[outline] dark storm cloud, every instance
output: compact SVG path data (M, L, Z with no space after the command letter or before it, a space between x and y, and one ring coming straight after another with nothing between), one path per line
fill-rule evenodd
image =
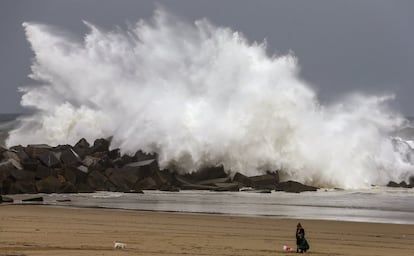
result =
M414 94L413 72L414 46L414 34L411 29L414 22L414 1L381 1L377 0L353 1L244 1L237 0L216 1L156 1L188 21L205 17L217 25L230 27L244 33L250 41L263 41L266 37L269 54L293 51L299 60L302 77L316 88L322 101L330 101L354 91L369 93L395 93L397 98L394 105L408 115L414 115L414 103L411 99ZM0 112L21 112L17 87L31 83L28 78L30 62L32 55L21 25L24 20L52 24L82 36L87 30L82 20L110 29L116 26L123 26L127 23L151 17L156 4L152 1L144 1L122 0L118 1L92 0L58 1L54 0L25 1L13 0L2 0L0 4L0 31L1 35L0 54L1 58L0 67Z

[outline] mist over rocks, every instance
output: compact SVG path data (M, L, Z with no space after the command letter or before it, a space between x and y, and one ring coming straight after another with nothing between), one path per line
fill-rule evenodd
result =
M140 150L133 155L121 155L118 149L110 149L110 139L97 139L92 146L84 138L73 146L69 145L60 145L53 147L45 144L22 146L14 146L9 149L3 148L0 160L0 194L63 193L85 193L99 191L109 191L142 193L143 190L157 190L177 192L182 189L221 191L238 191L243 188L249 187L251 191L263 192L272 190L293 192L316 191L316 187L305 186L299 183L295 186L286 186L284 182L279 182L279 171L269 171L263 175L248 177L240 173L233 175L221 166L204 167L195 172L182 174L171 167L167 169L159 169L157 154L147 154Z

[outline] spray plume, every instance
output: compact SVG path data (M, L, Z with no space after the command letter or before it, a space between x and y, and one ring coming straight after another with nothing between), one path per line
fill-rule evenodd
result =
M23 24L34 54L31 77L37 84L23 88L22 106L34 109L34 114L21 120L21 125L10 133L7 145L38 143L59 144L74 143L82 137L91 141L96 138L113 136L112 147L120 147L123 153L132 153L139 149L158 153L161 167L167 167L172 164L184 172L190 172L206 165L223 165L226 170L252 175L271 169L281 169L284 176L309 184L347 188L356 188L385 183L391 180L403 180L414 174L413 164L407 156L413 149L408 145L397 147L387 135L404 121L401 117L389 111L386 104L388 97L354 95L334 105L324 106L319 103L315 91L300 78L296 58L291 54L280 56L267 56L265 43L249 43L243 35L228 28L214 26L208 20L197 20L192 25L158 8L150 21L141 21L125 30L105 31L85 21L90 30L82 40L75 40L47 25L28 23Z

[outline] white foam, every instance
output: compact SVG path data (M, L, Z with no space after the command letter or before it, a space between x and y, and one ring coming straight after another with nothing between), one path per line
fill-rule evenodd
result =
M223 164L225 169L250 175L261 173L268 169L283 169L284 177L324 187L356 188L384 184L390 180L408 179L414 173L413 167L394 146L388 135L403 121L400 116L389 111L386 102L393 96L367 96L355 94L331 106L322 106L318 101L315 91L300 78L297 60L292 54L281 56L268 56L264 44L249 43L242 34L227 28L214 26L208 20L199 20L191 25L158 9L151 21L141 21L125 30L106 31L86 22L91 31L81 40L74 39L48 26L28 22L23 25L35 56L30 77L39 84L23 88L22 106L35 109L33 116L24 118L20 127L12 131L7 141L8 145L36 143L54 144L74 143L82 137L92 141L97 138L113 136L112 147L120 147L123 153L132 153L139 149L158 153L161 167L166 167L172 163L184 172L194 171L201 166Z

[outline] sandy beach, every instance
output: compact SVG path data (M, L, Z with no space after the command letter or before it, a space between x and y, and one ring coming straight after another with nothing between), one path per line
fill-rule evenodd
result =
M187 214L109 210L105 209L65 208L49 206L21 205L2 205L0 209L0 255L58 255L62 256L77 255L227 255L287 255L292 254L282 250L283 245L295 246L294 233L297 220L225 216L219 215ZM299 220L303 224L311 249L307 254L316 255L412 255L414 247L414 225L381 224L331 221ZM127 243L127 248L123 250L114 250L113 241Z

